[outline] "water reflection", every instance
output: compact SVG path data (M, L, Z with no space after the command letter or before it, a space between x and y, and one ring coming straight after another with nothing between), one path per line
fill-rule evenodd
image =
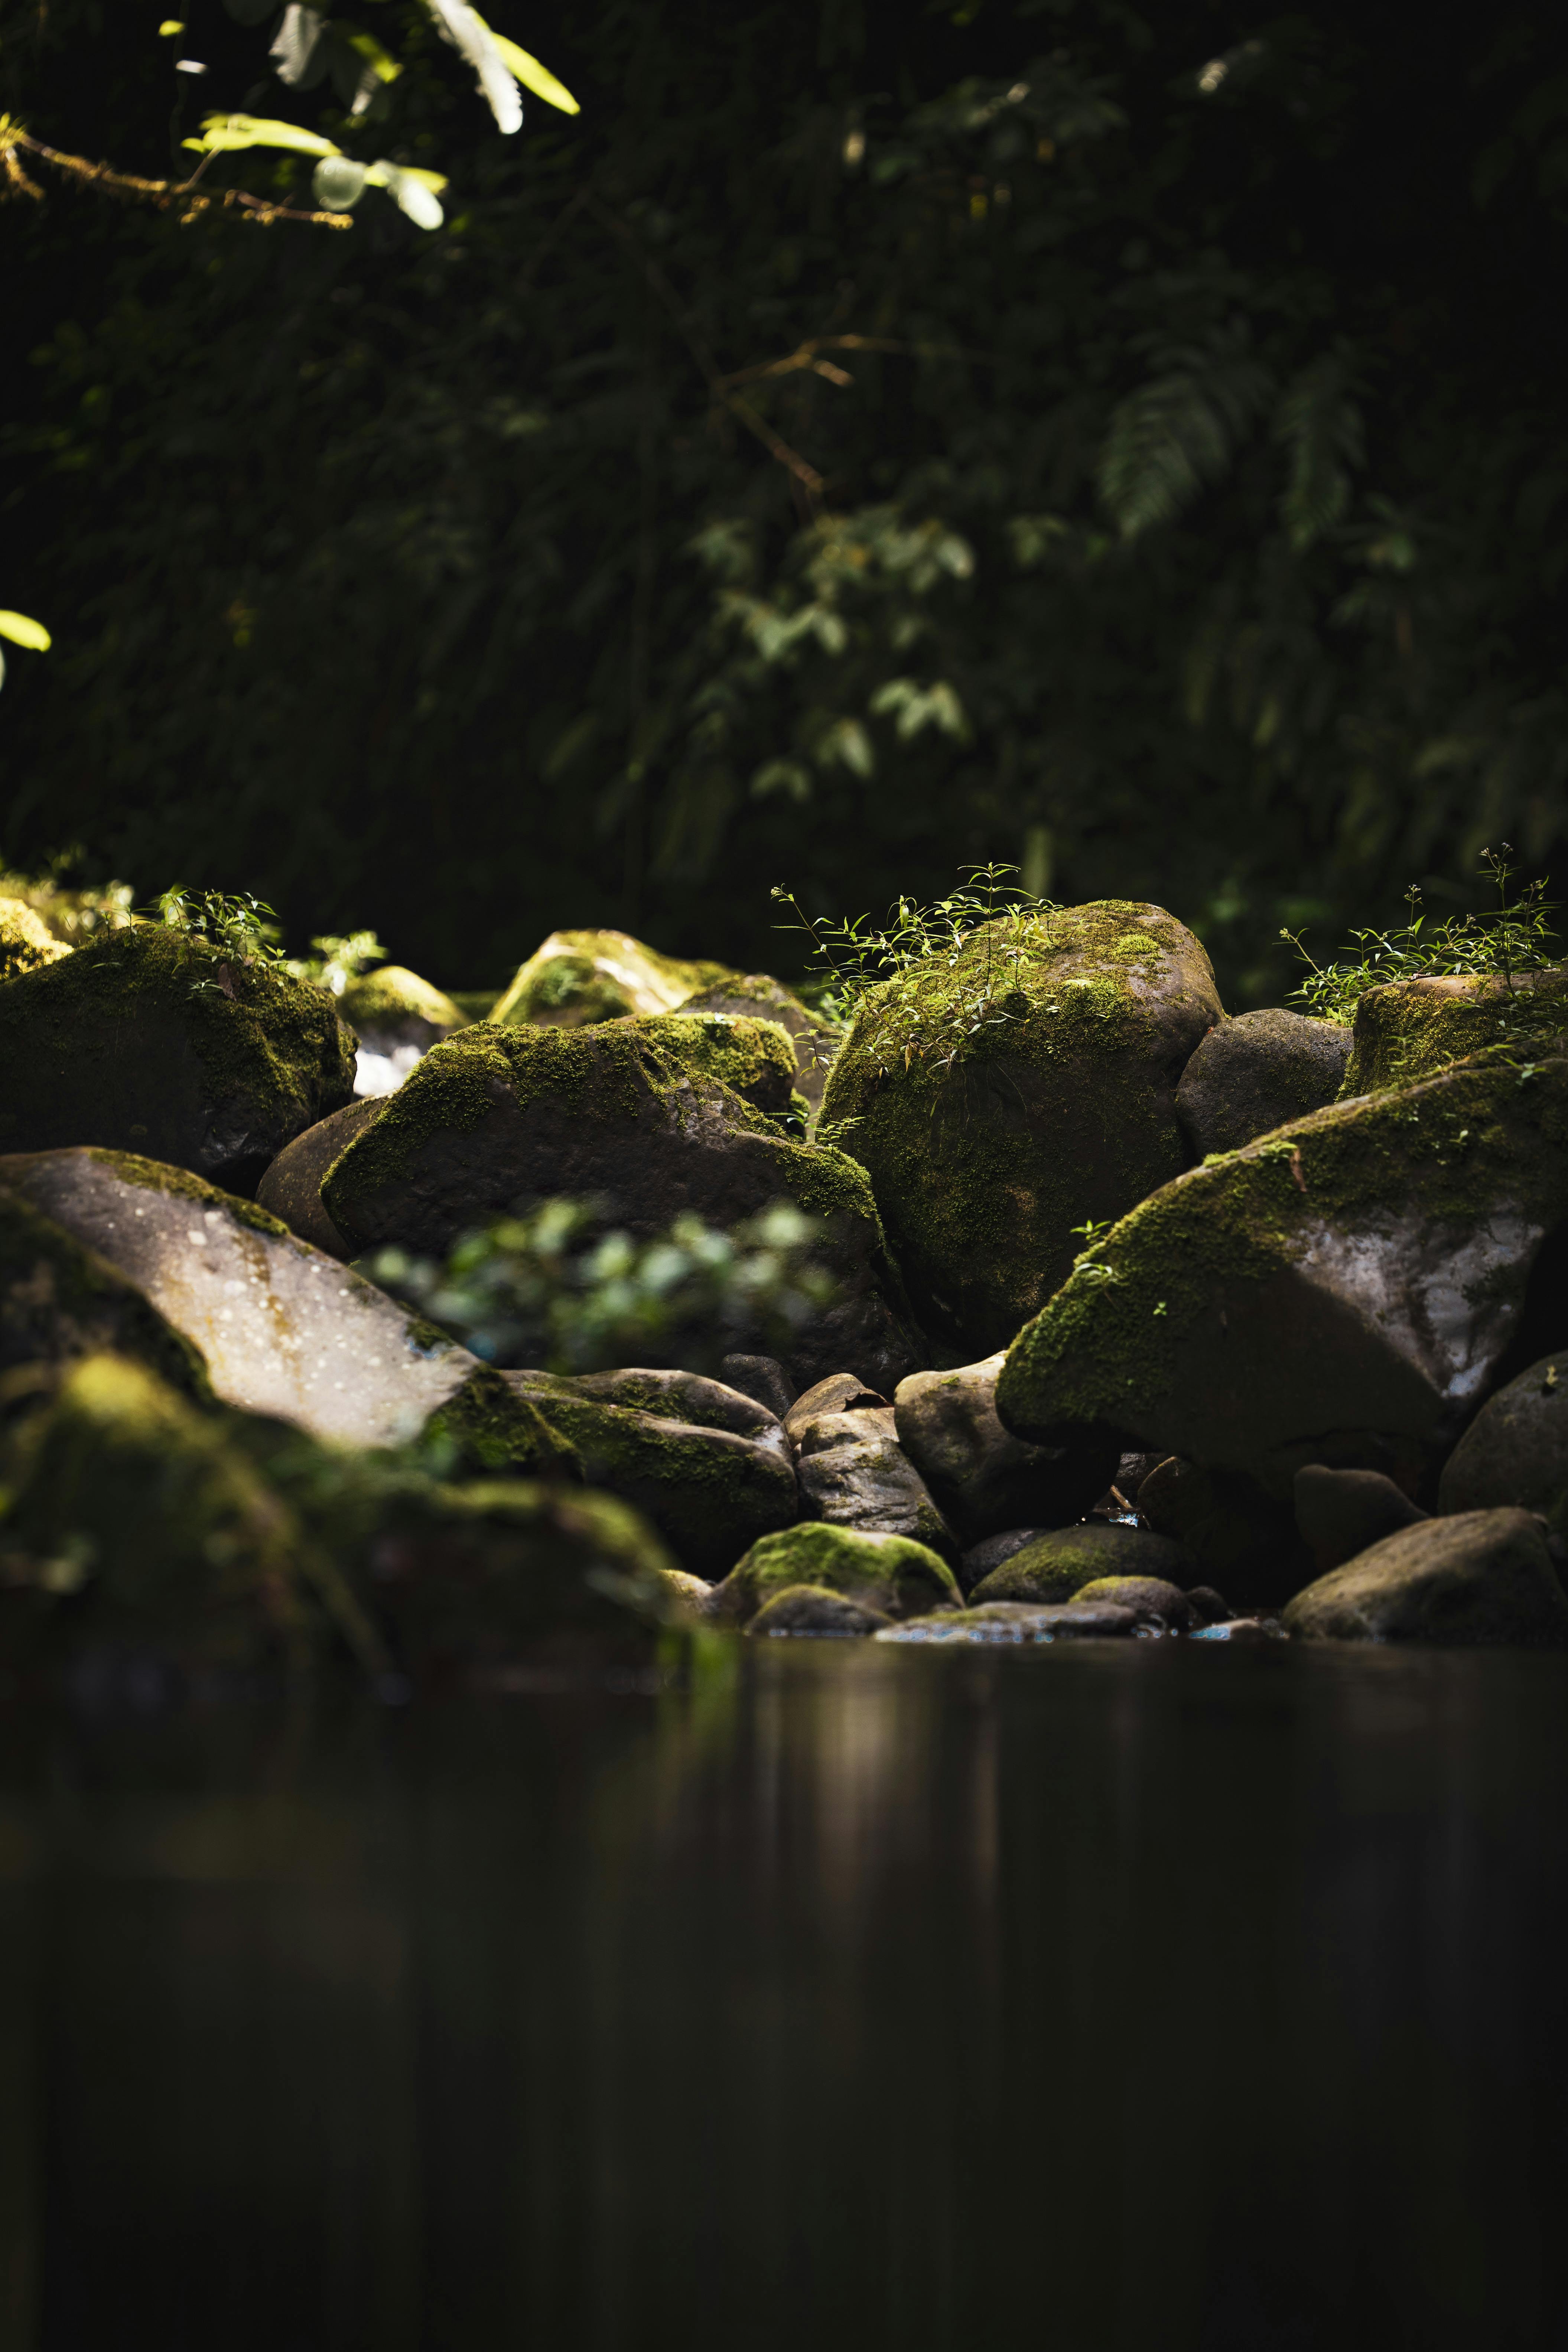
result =
M784 1643L713 1649L688 1686L650 1693L582 1690L424 1710L143 1724L9 1723L0 1813L0 2341L19 2347L942 2347L1036 2339L1076 2352L1268 2352L1270 2347L1554 2345L1567 2339L1554 2212L1564 2184L1558 1980L1568 1856L1568 1666L1496 1654L1224 1654L1150 1643L1010 1656Z

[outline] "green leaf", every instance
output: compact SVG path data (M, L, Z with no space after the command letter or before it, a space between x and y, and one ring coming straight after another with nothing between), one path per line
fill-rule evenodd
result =
M26 648L36 650L47 650L52 643L49 632L38 622L15 611L0 610L0 637Z
M262 146L326 156L342 152L334 143L319 134L285 121L235 114L214 114L203 119L201 139L183 141L184 147L210 152L227 152Z
M1100 493L1125 541L1132 540L1151 526L1173 520L1228 471L1236 447L1274 385L1268 369L1234 346L1229 352L1173 353L1184 362L1147 383L1121 402L1113 413L1098 467Z
M505 64L520 83L546 102L570 115L580 113L580 104L559 80L540 61L510 39L492 31L490 36Z

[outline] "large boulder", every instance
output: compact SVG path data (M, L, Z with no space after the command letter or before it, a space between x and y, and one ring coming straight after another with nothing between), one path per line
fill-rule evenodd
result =
M1414 1084L1451 1064L1491 1047L1513 1048L1513 1058L1542 1053L1568 1025L1568 963L1508 976L1429 975L1384 983L1364 992L1356 1005L1352 1048L1342 1088L1345 1098Z
M539 1413L466 1350L331 1258L300 1242L254 1203L219 1192L184 1171L125 1154L82 1149L0 1159L0 1184L126 1278L174 1332L200 1353L217 1399L247 1411L277 1416L331 1443L369 1448L401 1445L437 1425L482 1458L544 1471L571 1460Z
M835 1297L792 1337L785 1369L802 1385L847 1362L889 1390L921 1360L918 1343L896 1311L900 1296L864 1172L843 1154L789 1138L717 1074L722 1060L750 1047L736 1033L754 1030L763 1072L786 1043L769 1024L682 1023L616 1021L579 1030L479 1024L431 1050L374 1123L354 1138L329 1171L321 1193L329 1215L355 1252L391 1243L425 1255L443 1255L456 1239L524 1199L562 1196L595 1201L637 1239L652 1238L685 1213L725 1231L783 1198L826 1222L823 1255L835 1278ZM692 1058L693 1043L714 1056L710 1076Z
M797 1473L805 1515L839 1526L905 1535L931 1548L953 1563L961 1547L921 1477L898 1441L893 1411L884 1408L822 1413L797 1427Z
M137 1286L119 1267L40 1212L26 1196L0 1182L0 1371L20 1376L26 1368L36 1368L38 1387L46 1385L45 1368L63 1365L108 1352L140 1362L177 1391L199 1401L211 1398L211 1387L200 1350L166 1321Z
M748 1550L711 1595L710 1614L721 1622L746 1623L771 1601L793 1587L814 1586L829 1590L893 1620L960 1605L960 1591L947 1564L927 1546L899 1534L858 1530L814 1520L763 1538Z
M1119 1216L1184 1168L1189 1155L1174 1109L1177 1083L1200 1038L1223 1016L1207 957L1195 937L1166 912L1143 903L1111 901L985 923L955 953L926 958L869 992L829 1074L821 1117L866 1169L920 1319L940 1346L973 1358L1004 1348L1066 1277L1079 1246L1074 1227Z
M1540 1519L1521 1508L1495 1508L1424 1521L1388 1537L1297 1594L1283 1614L1290 1633L1307 1640L1405 1642L1449 1646L1568 1647L1568 1606Z
M9 981L25 972L60 961L73 950L55 937L41 916L24 900L0 897L0 982Z
M505 1025L530 1024L574 1028L635 1014L655 1014L671 1011L695 993L739 977L720 962L668 957L616 930L553 931L520 968L489 1017Z
M1332 1102L1339 1094L1351 1048L1351 1031L1342 1024L1305 1017L1279 1008L1267 1008L1223 1020L1201 1041L1184 1071L1176 1093L1177 1114L1195 1158L1231 1150Z
M894 1403L899 1441L962 1541L970 1548L987 1535L1027 1526L1037 1529L1076 1522L1105 1492L1116 1475L1121 1451L1115 1443L1093 1436L1068 1446L1042 1448L1026 1444L1004 1428L995 1411L995 1386L1005 1356L1001 1351L980 1362L950 1370L914 1372L899 1385Z
M1339 1104L1176 1180L1132 1212L1081 1265L1008 1352L995 1400L1003 1423L1034 1443L1061 1443L1088 1429L1252 1479L1282 1502L1303 1462L1385 1470L1417 1496L1486 1391L1521 1325L1542 1244L1568 1215L1568 1061L1552 1060L1529 1072L1477 1059L1405 1090Z
M684 1569L704 1577L720 1577L760 1537L792 1524L801 1508L791 1450L780 1424L762 1406L700 1376L637 1371L572 1377L516 1370L497 1376L514 1395L529 1400L573 1446L589 1484L630 1500L657 1527Z
M87 1144L128 1150L184 1168L237 1192L249 1192L288 1140L353 1098L353 1046L328 994L311 984L238 959L175 929L138 925L100 934L58 961L26 971L0 989L0 1148L15 1153Z
M264 1173L256 1190L257 1204L289 1227L300 1238L345 1262L353 1255L321 1203L321 1188L328 1171L353 1138L380 1114L382 1097L366 1097L353 1101L294 1138Z
M1438 1510L1444 1514L1467 1513L1511 1504L1543 1515L1559 1533L1568 1533L1568 1349L1561 1349L1530 1366L1491 1397L1477 1415L1443 1468L1438 1488Z

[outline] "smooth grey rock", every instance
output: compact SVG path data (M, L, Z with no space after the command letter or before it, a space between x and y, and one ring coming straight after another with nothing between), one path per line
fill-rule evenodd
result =
M1132 1610L1139 1624L1155 1624L1184 1632L1196 1621L1196 1613L1180 1587L1156 1576L1129 1574L1100 1577L1079 1588L1072 1600L1080 1607L1103 1602Z
M1176 1091L1176 1111L1195 1157L1229 1151L1332 1102L1339 1093L1351 1049L1351 1028L1269 1007L1225 1019L1209 1031L1187 1063Z
M840 1526L901 1535L928 1546L950 1562L957 1559L960 1545L920 1475L898 1443L892 1410L863 1408L853 1412L820 1414L796 1429L797 1472L805 1515Z
M903 1622L876 1635L876 1640L962 1645L1012 1645L1129 1637L1140 1623L1136 1611L1107 1602L1086 1604L1070 1602L1049 1607L1005 1603L981 1605Z
M1300 1592L1285 1610L1283 1621L1291 1635L1303 1639L1424 1643L1448 1646L1568 1647L1568 1605L1552 1562L1543 1525L1533 1514L1517 1508L1498 1508L1430 1519L1389 1537Z
M720 1372L726 1384L762 1404L783 1422L795 1399L796 1389L781 1361L769 1356L735 1353L721 1360Z
M1543 1514L1559 1532L1568 1518L1568 1349L1541 1359L1501 1389L1482 1408L1443 1468L1438 1489L1438 1510L1446 1515L1513 1504Z
M854 1374L836 1371L816 1381L795 1399L783 1418L791 1438L798 1441L799 1434L808 1423L821 1416L864 1409L889 1410L889 1401Z
M1308 1465L1297 1472L1294 1486L1297 1528L1311 1553L1317 1574L1325 1574L1404 1527L1415 1524L1429 1517L1391 1479L1379 1472Z
M967 1544L1029 1521L1043 1528L1075 1522L1104 1491L1118 1467L1120 1450L1115 1443L1093 1436L1061 1447L1043 1448L1026 1444L1004 1429L994 1407L995 1388L1005 1353L999 1352L977 1363L949 1370L916 1372L900 1383L893 1399L899 1439L950 1523Z
M329 1169L349 1142L381 1113L383 1100L360 1098L338 1110L293 1139L268 1168L256 1191L258 1204L287 1225L299 1237L345 1263L353 1253L328 1213L321 1199L321 1185Z
M1237 1646L1268 1647L1289 1641L1289 1633L1279 1619L1250 1617L1218 1621L1194 1628L1189 1637L1193 1640L1226 1643Z
M0 1181L122 1272L174 1329L201 1350L216 1395L227 1403L295 1423L320 1439L351 1446L381 1447L408 1443L483 1370L470 1353L420 1322L382 1291L295 1236L254 1205L220 1192L183 1171L110 1151L82 1149L0 1159Z

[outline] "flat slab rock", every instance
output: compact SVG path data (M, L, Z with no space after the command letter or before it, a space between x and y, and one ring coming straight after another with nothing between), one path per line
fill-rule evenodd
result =
M262 1212L181 1171L124 1154L81 1149L0 1158L0 1181L127 1276L170 1325L202 1351L215 1392L224 1402L291 1421L322 1440L374 1448L405 1443L482 1368L468 1352L415 1318L380 1290L296 1237Z

